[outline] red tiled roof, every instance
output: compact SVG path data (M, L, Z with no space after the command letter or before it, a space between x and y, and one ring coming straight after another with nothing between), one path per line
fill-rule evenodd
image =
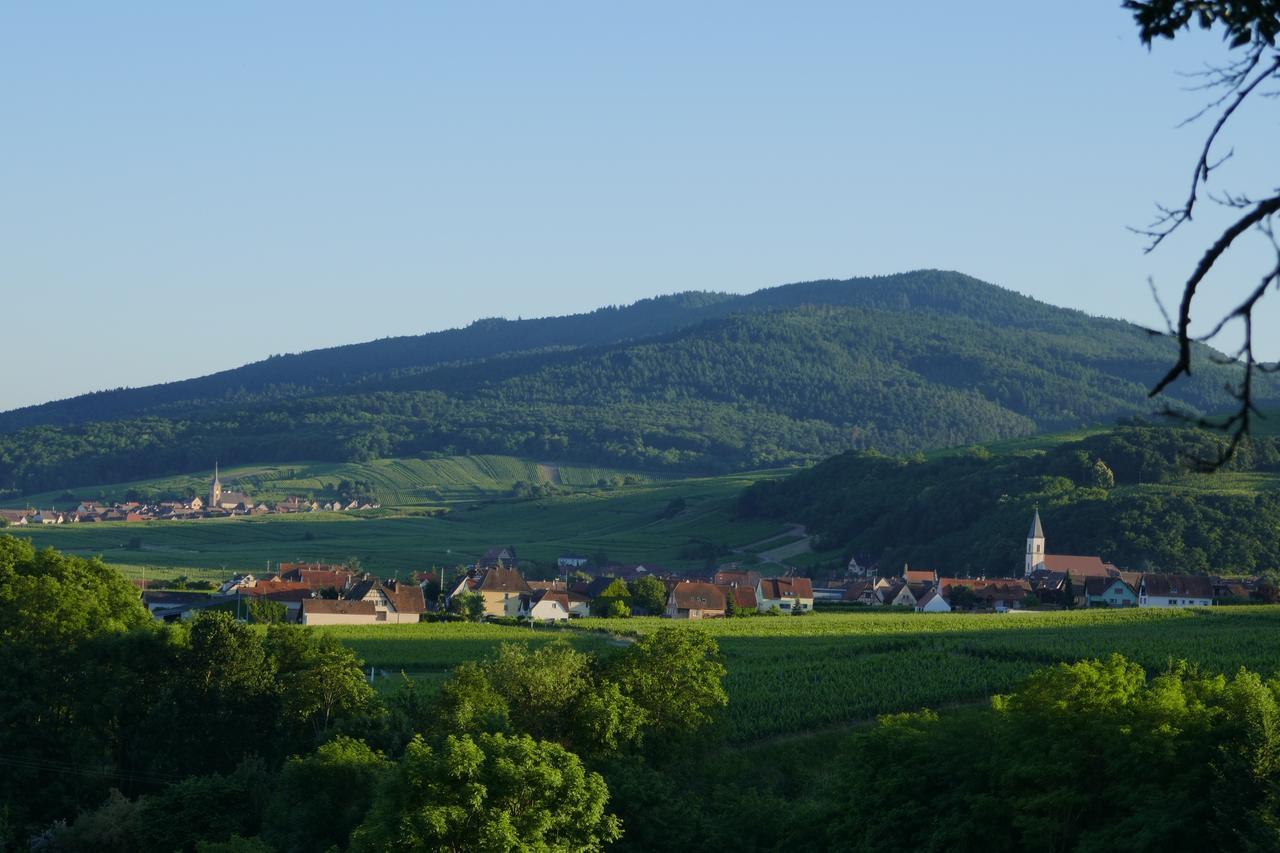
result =
M1150 596L1173 597L1186 596L1184 597L1212 599L1212 584L1208 576L1152 573L1143 575L1142 586L1144 594Z
M302 601L302 614L324 614L376 616L377 612L373 602L348 600L344 599L308 599Z
M762 598L769 600L779 600L785 598L813 599L812 585L809 578L767 578L760 581Z
M713 579L715 584L722 586L748 586L754 589L761 578L760 573L755 571L739 570L721 570L716 572Z
M738 609L753 610L757 608L756 590L753 586L717 584L727 598L731 596L735 606Z
M671 595L677 608L684 609L718 611L724 612L726 604L723 590L713 584L689 581L676 584L671 591Z
M496 566L485 570L478 586L479 591L489 591L526 593L532 590L518 570L501 566Z
M1069 574L1076 578L1099 577L1107 577L1118 571L1115 566L1103 562L1098 556L1086 556L1046 554L1043 558L1043 565L1051 571L1064 572Z

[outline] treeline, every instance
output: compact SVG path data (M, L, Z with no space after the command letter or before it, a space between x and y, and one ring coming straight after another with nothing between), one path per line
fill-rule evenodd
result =
M718 319L644 342L510 355L462 364L399 371L334 393L226 398L221 405L168 403L144 417L61 426L34 426L0 436L0 490L22 493L151 477L206 467L214 457L226 464L299 460L354 461L429 453L498 453L621 467L709 473L805 463L851 449L901 454L1103 422L1151 410L1146 387L1171 358L1167 344L1131 327L1045 306L980 283L964 281L938 290L968 294L952 301L984 319L950 315L903 290L904 308L809 306ZM1230 368L1209 363L1175 387L1167 404L1191 412L1222 410L1231 404L1223 389ZM977 306L984 300L1048 316L1025 326L991 322ZM816 299L838 288L801 286ZM1259 391L1263 401L1277 397L1270 383Z
M773 517L806 524L818 537L818 547L876 561L884 572L896 572L905 563L954 575L995 576L1021 573L1024 562L1025 537L1034 506L1040 507L1050 553L1094 554L1130 570L1212 573L1260 572L1280 569L1280 542L1273 533L1280 524L1280 493L1248 489L1212 491L1181 484L1198 461L1217 460L1228 439L1218 432L1187 428L1124 426L1039 451L993 453L980 447L935 458L894 458L871 453L845 453L784 480L759 482L743 492L737 505L741 515ZM1259 436L1241 447L1223 472L1280 472L1280 440Z
M715 642L702 633L668 628L601 658L558 641L531 652L522 645L503 646L490 661L466 663L431 696L409 678L383 696L373 690L353 652L328 635L291 624L244 625L225 612L208 612L183 625L157 625L128 581L100 562L34 549L22 539L0 535L0 758L0 849L105 853L196 851L203 853L338 850L599 849L623 830L607 780L650 776L712 726L725 702L724 671Z

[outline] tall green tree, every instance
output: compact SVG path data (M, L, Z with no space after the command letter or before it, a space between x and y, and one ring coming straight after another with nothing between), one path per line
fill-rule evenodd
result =
M517 849L579 851L599 851L622 834L618 820L607 812L608 790L602 777L585 769L578 758L561 747L525 736L482 734L476 737L450 735L438 750L419 738L412 741L375 799L367 820L352 834L352 851L508 851Z
M646 723L660 735L691 732L713 722L718 712L729 703L723 683L726 672L716 641L704 631L679 627L664 627L642 638L618 655L607 669L607 677L618 685L622 694L632 700L646 715Z
M344 849L353 830L365 820L378 788L391 765L389 761L362 741L340 735L316 749L313 753L289 759L282 769L270 798L264 822L264 835L281 853L307 853L332 848Z

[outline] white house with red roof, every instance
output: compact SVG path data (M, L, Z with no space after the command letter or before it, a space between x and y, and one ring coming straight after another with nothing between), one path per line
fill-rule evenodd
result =
M756 594L758 611L764 613L776 609L784 613L795 613L812 611L814 599L811 579L803 577L781 577L779 578L762 578L757 587Z

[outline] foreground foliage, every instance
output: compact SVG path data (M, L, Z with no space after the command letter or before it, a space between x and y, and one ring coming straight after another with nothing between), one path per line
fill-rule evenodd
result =
M849 744L833 794L842 807L826 835L829 849L898 851L1135 850L1190 851L1229 850L1273 850L1280 846L1280 684L1243 669L1231 676L1208 675L1181 661L1149 680L1143 668L1115 654L1104 661L1093 660L1041 670L1011 695L999 697L990 712L940 716L931 712L893 716Z

